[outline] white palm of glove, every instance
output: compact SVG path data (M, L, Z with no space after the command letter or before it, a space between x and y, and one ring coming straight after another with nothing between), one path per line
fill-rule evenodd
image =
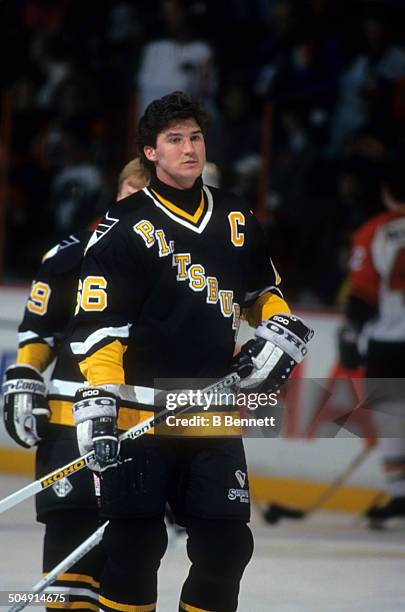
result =
M17 435L30 447L32 447L38 444L42 437L39 432L37 417L43 417L48 420L51 412L46 408L32 408L32 401L31 397L22 394L16 397L14 420L15 420L15 427Z
M82 455L86 454L92 450L94 445L93 442L93 421L90 419L78 424L76 427L78 446L80 454Z
M240 381L240 388L245 390L256 387L266 379L284 354L282 350L271 342L267 341L257 355L251 357L251 359L253 366L252 370L249 376ZM293 361L291 365L295 365Z
M29 448L38 444L46 433L47 425L50 415L46 394L46 386L40 372L35 368L27 364L16 364L8 367L5 373L5 379L3 383L4 405L3 418L6 429L10 436L21 446Z

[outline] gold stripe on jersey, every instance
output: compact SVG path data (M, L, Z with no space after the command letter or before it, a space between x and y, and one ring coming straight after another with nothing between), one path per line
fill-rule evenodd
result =
M73 402L58 400L49 400L49 406L51 413L49 423L55 425L62 425L74 427L74 424L72 410Z
M92 604L87 601L79 601L57 602L50 602L46 601L46 607L51 609L84 610L89 610L93 612L99 612L100 608L97 604Z
M118 416L118 420L117 424L119 429L125 431L146 420L154 416L156 413L152 411L126 407L122 406L119 410ZM150 429L147 433L152 435L154 433L154 429Z
M100 582L95 580L92 576L84 574L69 573L65 573L58 577L58 582L67 581L77 582L89 584L96 589L99 589L100 585ZM45 577L48 574L44 573Z
M291 310L285 300L279 296L272 293L268 292L257 298L250 308L243 309L243 317L249 324L251 326L255 328L263 321L267 320L272 316L276 314L290 314Z
M195 607L182 601L180 601L180 610L183 612L211 612L205 609Z
M212 436L241 436L241 426L234 424L230 425L226 424L226 417L231 417L231 420L240 418L239 410L218 412L201 410L201 411L181 415L179 418L189 421L192 417L203 417L206 421L199 421L197 425L168 425L165 423L160 424L156 427L145 432L149 435L157 434L160 436L191 436L195 437ZM125 431L154 416L156 413L152 411L122 406L119 410L118 419L118 430ZM72 408L73 402L61 400L50 400L49 405L51 411L50 424L74 427Z
M37 369L39 372L43 372L53 360L55 356L54 352L48 344L40 342L33 342L18 349L16 363L20 365L30 365Z
M80 370L91 386L98 386L108 384L116 384L120 385L125 383L125 378L123 366L123 356L127 348L119 340L115 340L101 348L89 356L79 363Z
M154 612L156 609L156 601L155 603L140 605L119 603L109 599L101 595L100 594L99 600L100 604L102 604L110 608L123 612Z
M202 233L210 220L213 209L213 200L211 192L207 186L203 184L200 203L196 211L191 214L167 200L147 186L142 191L153 201L154 205L161 209L169 217L181 225L199 234Z
M153 190L151 188L151 191L161 204L177 215L197 225L203 213L205 206L204 195L201 189L201 197L199 205L197 209L193 215L192 215L163 197Z

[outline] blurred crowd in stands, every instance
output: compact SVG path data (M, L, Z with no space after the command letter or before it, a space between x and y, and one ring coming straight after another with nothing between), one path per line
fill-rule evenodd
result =
M1 196L5 210L5 259L3 281L18 281L31 279L42 253L66 234L83 226L106 209L115 196L117 176L124 164L135 155L134 128L136 118L150 101L178 88L201 99L211 116L207 147L209 160L218 166L222 185L243 195L253 207L266 206L265 220L271 251L284 279L288 299L303 306L338 305L351 233L366 219L382 208L378 175L387 152L403 140L405 133L405 6L404 0L241 0L100 0L96 3L79 0L18 0L0 3L2 30L2 115L11 114L10 144L0 142L0 165L8 157L7 181L2 180ZM263 141L269 146L270 155L266 162L266 192L261 194ZM262 121L269 104L271 109L271 128Z

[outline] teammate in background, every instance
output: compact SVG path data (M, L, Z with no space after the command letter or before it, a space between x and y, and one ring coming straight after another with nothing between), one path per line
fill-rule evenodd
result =
M137 157L126 164L120 174L118 182L118 189L117 202L129 196L138 191L148 184L150 179L149 173L141 164L139 157Z
M101 474L101 514L110 521L103 542L107 560L101 576L100 607L107 612L131 610L155 611L157 603L157 572L168 543L163 513L168 500L179 524L185 525L188 536L187 551L192 564L181 593L180 610L230 612L237 609L240 580L253 552L252 535L247 525L250 514L248 479L242 440L223 431L221 437L209 437L210 426L189 438L180 436L188 431L186 426L177 436L147 435L118 444L117 431L149 417L154 410L154 387L179 388L179 379L192 378L200 389L204 378L217 379L236 369L243 375L241 387L274 389L286 379L296 363L301 360L313 331L291 313L278 287L280 279L272 263L260 227L244 203L231 194L202 184L201 175L205 161L205 114L193 100L179 91L150 103L138 125L138 143L143 164L151 173L150 185L110 211L103 222L107 231L91 240L83 261L81 289L70 345L90 386L77 393L74 414L81 453L93 448ZM241 309L246 307L249 320L256 325L256 338L243 347L236 363L232 360ZM128 399L134 384L136 391L132 405Z
M91 231L83 231L69 237L47 252L32 286L22 322L19 328L19 345L16 364L7 369L3 388L5 396L4 417L7 431L18 444L25 447L37 446L36 463L36 477L42 476L69 462L79 455L72 415L72 403L76 391L85 380L64 341L75 304L75 297L84 249L91 235ZM43 572L48 572L98 527L98 508L95 495L95 483L90 472L84 470L69 480L64 478L36 497L37 520L46 524L43 557ZM98 592L100 568L103 562L101 549L93 550L55 583L56 589L66 591L70 596L70 602L63 607L79 610L98 610ZM125 166L119 178L118 200L146 185L150 179L148 174L136 158ZM42 373L56 358L47 393ZM33 391L19 392L23 380ZM59 607L50 603L47 608Z
M343 367L353 369L365 362L366 378L405 378L405 372L405 160L399 156L388 161L382 184L382 197L388 211L380 214L366 222L355 234L349 266L350 292L346 309L346 322L340 332L340 360ZM386 489L391 498L384 506L372 506L366 514L372 526L378 526L391 517L405 516L405 432L401 431L396 438L381 438L379 442L382 456L382 464L386 477ZM376 408L382 413L390 414L393 407L380 404ZM400 414L404 412L403 398L397 407Z

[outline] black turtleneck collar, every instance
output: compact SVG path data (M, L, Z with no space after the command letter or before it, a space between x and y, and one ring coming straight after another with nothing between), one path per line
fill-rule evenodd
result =
M182 190L170 186L159 180L154 173L151 178L149 187L154 191L167 200L191 214L195 212L201 201L201 192L203 185L202 177L197 178L194 184L191 188Z

